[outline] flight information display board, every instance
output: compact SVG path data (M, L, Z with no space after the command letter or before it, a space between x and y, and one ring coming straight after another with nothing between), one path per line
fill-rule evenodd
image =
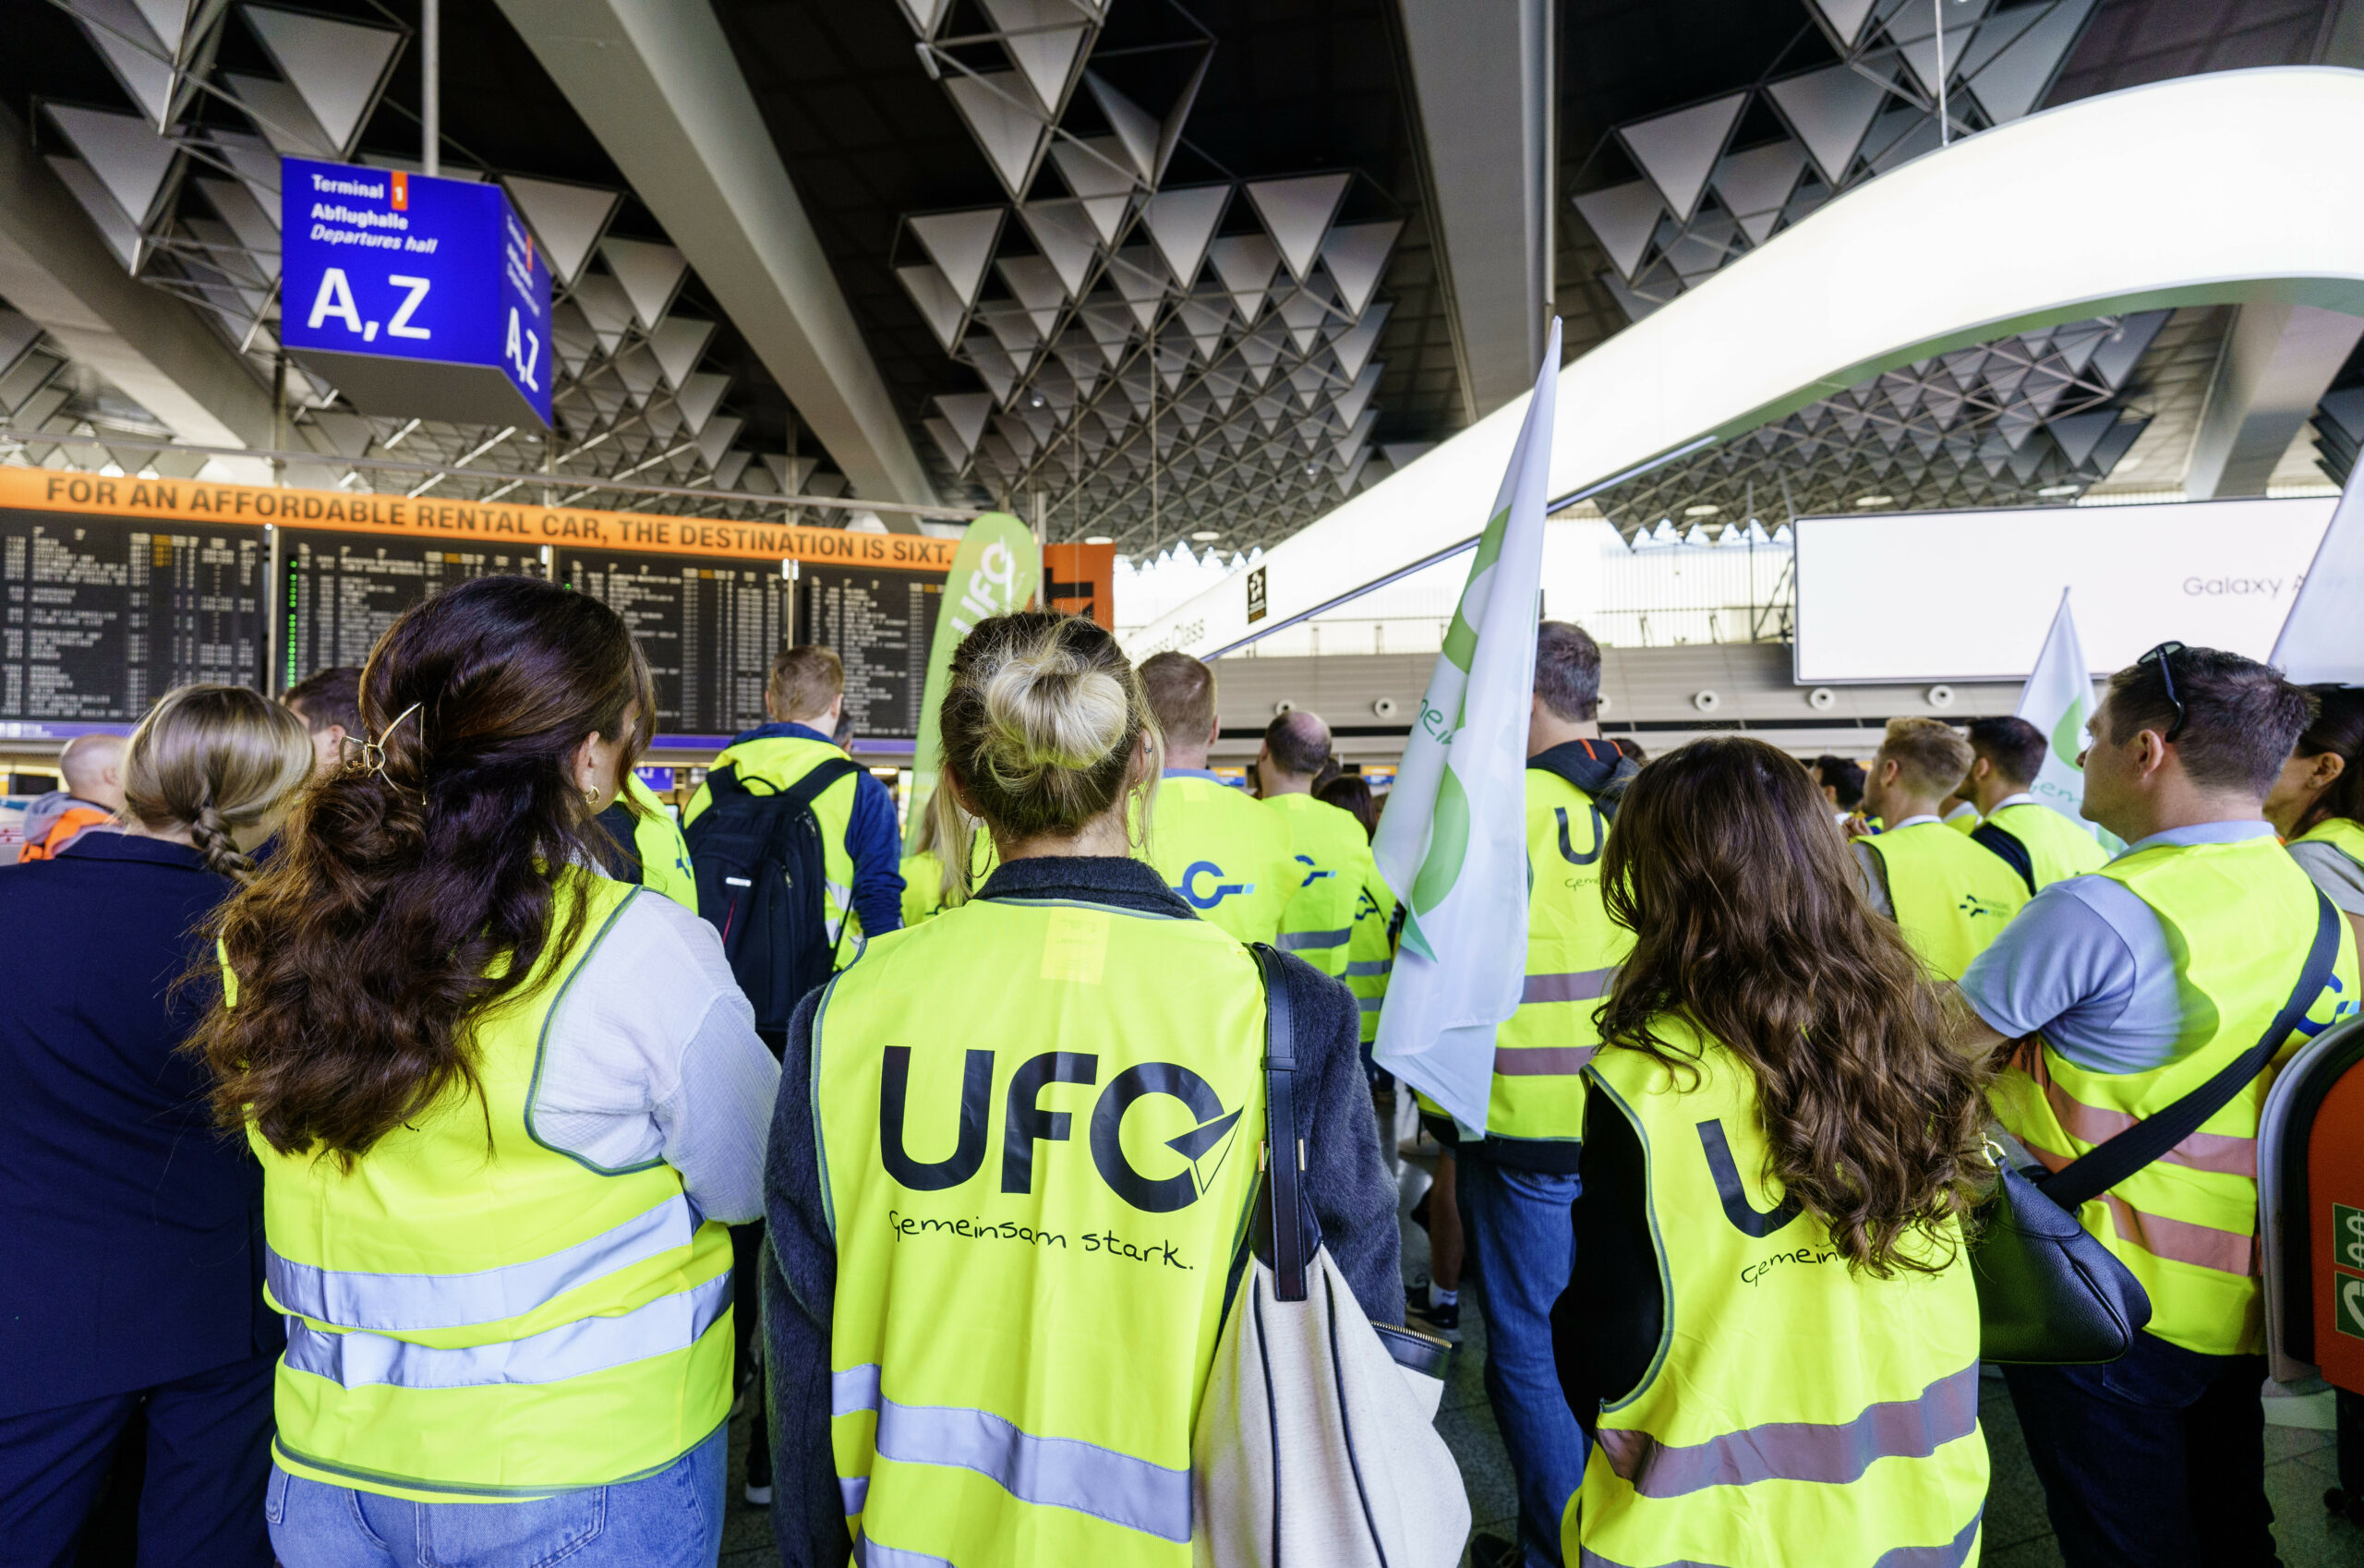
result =
M927 662L943 598L943 577L935 574L806 565L799 582L796 642L826 645L839 655L845 669L845 704L856 738L913 738L917 734Z
M624 620L650 665L657 698L656 734L682 737L728 737L765 723L764 693L771 661L790 633L791 584L776 563L685 561L677 556L633 556L600 552L560 555L560 581L604 601Z
M534 545L492 550L469 543L341 533L288 530L281 541L285 639L283 661L284 682L290 685L322 668L363 666L376 642L403 612L445 587L477 576L502 574L542 576L541 550Z
M259 686L263 678L265 544L261 528L164 523L9 509L0 511L0 719L52 719L96 723L138 721L156 698L180 683L204 681Z

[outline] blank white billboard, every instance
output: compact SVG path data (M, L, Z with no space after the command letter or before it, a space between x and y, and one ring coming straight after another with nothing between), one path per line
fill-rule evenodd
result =
M1800 518L1794 525L1797 619L1794 675L1800 682L2022 680L2034 664L2064 587L2069 589L2078 632L2096 676L2121 668L2161 641L2172 640L2267 658L2331 516L2336 498L2318 498Z

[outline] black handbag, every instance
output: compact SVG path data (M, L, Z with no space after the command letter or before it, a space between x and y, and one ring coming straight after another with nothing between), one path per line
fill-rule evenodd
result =
M1999 1158L1997 1188L1976 1216L1971 1256L1981 1311L1981 1359L1998 1363L2065 1365L2107 1362L2125 1355L2151 1317L2151 1303L2138 1280L2076 1217L2081 1205L2122 1182L2182 1142L2265 1069L2328 982L2337 956L2340 915L2318 891L2319 924L2296 988L2257 1044L2189 1093L2048 1176L2023 1174Z

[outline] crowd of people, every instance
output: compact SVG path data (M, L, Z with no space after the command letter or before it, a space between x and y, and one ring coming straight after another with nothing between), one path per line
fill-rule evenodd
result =
M1397 1081L1373 1056L1404 923L1369 848L1384 804L1307 711L1272 722L1243 790L1208 767L1220 734L1213 667L1171 653L1131 664L1104 629L1048 611L986 620L958 648L941 708L942 777L905 857L892 795L842 750L842 667L825 647L779 654L759 726L725 749L678 819L634 773L656 712L647 664L611 609L547 583L502 576L459 585L405 613L359 669L321 671L274 703L241 687L187 686L163 697L129 737L77 740L20 869L0 873L0 1565L71 1562L133 1444L142 1563L712 1565L731 1485L768 1509L784 1564L1186 1562L1207 1534L1200 1410L1248 1259L1279 1248L1278 1161L1361 1318L1454 1340L1470 1285L1518 1507L1517 1538L1470 1542L1478 1564L1946 1564L1974 1561L1989 1488L1971 1242L2003 1156L2056 1171L2237 1059L2294 1007L2293 1045L2354 1011L2364 912L2364 693L2298 686L2239 656L2167 644L2111 678L2083 758L2084 812L2122 850L2032 794L2047 741L2020 719L1893 720L1867 766L1719 734L1649 758L1598 728L1600 651L1575 625L1539 626L1525 783L1527 945L1521 1003L1496 1031L1483 1136L1417 1098L1429 1277L1407 1297L1400 1260ZM2177 1149L2080 1211L2151 1297L2150 1326L2119 1361L2006 1370L2062 1553L2072 1565L2274 1562L2262 1478L2256 1161L2262 1077ZM733 1410L754 1413L745 1471L725 1474ZM2329 980L2311 986L2304 960L2320 934L2336 937Z

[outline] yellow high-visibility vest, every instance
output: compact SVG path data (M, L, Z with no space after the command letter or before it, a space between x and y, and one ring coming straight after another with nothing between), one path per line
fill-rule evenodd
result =
M1357 999L1360 1020L1360 1041L1368 1046L1376 1041L1381 1013L1393 969L1396 936L1394 922L1397 901L1374 864L1366 875L1357 899L1348 946L1345 982Z
M1529 910L1526 976L1520 1007L1496 1031L1492 1086L1488 1109L1487 1151L1512 1164L1573 1172L1586 1113L1585 1068L1599 1041L1594 1017L1632 946L1632 935L1610 920L1600 893L1599 866L1610 827L1606 815L1585 791L1548 768L1528 767L1525 775ZM1421 1108L1432 1116L1443 1113L1423 1095Z
M1272 944L1280 938L1285 916L1305 872L1296 860L1287 822L1242 791L1208 778L1169 774L1159 784L1145 857L1161 877L1203 918L1244 942Z
M1333 978L1344 977L1356 907L1371 861L1369 837L1354 814L1306 794L1285 794L1267 798L1261 804L1277 814L1289 830L1291 851L1297 867L1297 880L1283 922L1278 946Z
M1596 1115L1623 1116L1645 1150L1648 1214L1662 1275L1658 1347L1641 1383L1603 1404L1580 1487L1563 1516L1562 1550L1570 1565L1748 1564L1778 1562L1857 1568L1909 1562L1925 1568L1956 1568L1975 1559L1990 1468L1978 1418L1980 1318L1966 1248L1958 1224L1904 1243L1935 1274L1900 1271L1887 1280L1847 1269L1822 1222L1787 1203L1764 1174L1767 1149L1755 1085L1744 1062L1676 1017L1658 1018L1652 1031L1699 1068L1695 1079L1638 1051L1604 1049L1590 1067Z
M1855 839L1870 847L1881 863L1897 923L1932 973L1956 982L2031 896L2016 873L1995 853L1931 820Z
M2270 835L2229 843L2159 846L2121 855L2099 872L2141 899L2163 923L2184 1004L2185 1033L2173 1062L2139 1074L2103 1073L2079 1067L2045 1042L2020 1052L1989 1089L1999 1120L2047 1167L2055 1170L2189 1092L2254 1045L2288 999L2318 928L2318 894L2305 873ZM2261 1075L2175 1150L2081 1207L2080 1221L2138 1277L2152 1299L2148 1333L2201 1355L2248 1354L2262 1347L2256 1142L2261 1112L2274 1074ZM2289 1038L2283 1056L2355 1007L2358 983L2355 935L2343 920L2334 979Z
M248 1140L263 1167L267 1300L288 1318L288 1345L276 1377L274 1458L289 1472L333 1485L424 1501L506 1501L636 1479L661 1471L708 1437L729 1414L732 1359L731 1249L727 1225L701 1219L677 1172L660 1160L608 1171L545 1145L533 1128L533 1099L549 1016L638 888L585 874L561 879L553 931L562 930L568 904L588 904L582 937L569 950L546 950L528 986L474 1027L481 1098L458 1084L343 1170L333 1159L279 1154L250 1127Z
M1248 1233L1263 1128L1264 1002L1253 955L1212 923L1092 905L997 898L972 900L872 944L864 959L832 981L813 1023L814 1112L838 1267L831 1341L831 1437L849 1528L868 1562L1186 1568L1192 1559L1191 1437L1236 1257Z
M2109 862L2109 854L2090 832L2056 810L2033 801L2001 807L1981 826L2007 834L2023 847L2029 858L2036 890L2066 878L2097 872Z

